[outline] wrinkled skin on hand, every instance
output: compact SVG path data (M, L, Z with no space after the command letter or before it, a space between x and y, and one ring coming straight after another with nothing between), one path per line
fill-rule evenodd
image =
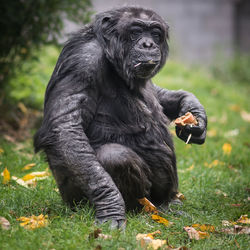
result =
M95 208L97 224L110 221L111 228L125 228L125 211L141 209L138 199L145 197L158 207L162 204L168 204L175 196L178 190L178 180L174 147L171 135L167 127L170 122L189 111L197 118L199 124L193 127L187 126L180 132L176 127L178 137L185 141L190 133L192 134L190 142L200 144L205 141L207 120L204 108L193 94L185 91L173 91L161 88L152 83L151 78L164 66L168 53L168 27L161 17L152 11L147 9L132 7L124 7L98 14L93 22L85 26L67 42L60 55L46 90L43 122L34 139L35 151L43 150L46 154L50 168L54 176L63 200L72 207L79 203L90 202Z

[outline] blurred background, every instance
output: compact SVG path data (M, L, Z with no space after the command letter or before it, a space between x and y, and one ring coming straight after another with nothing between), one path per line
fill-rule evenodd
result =
M243 85L246 93L249 93L250 75L250 0L130 0L126 1L118 0L80 0L64 0L60 1L54 0L13 0L1 2L0 11L0 29L1 33L0 42L0 132L3 134L7 132L16 136L16 131L22 131L17 133L21 138L26 128L33 127L37 116L41 117L43 106L44 93L51 74L64 43L72 33L80 29L85 23L90 22L96 13L116 7L131 4L153 9L164 18L170 27L170 55L166 67L159 76L167 72L168 76L178 80L184 71L180 70L185 68L185 72L196 72L201 69L208 78L220 80L222 84L234 84L238 86ZM179 84L173 85L164 79L164 87L179 88L185 88L185 77L183 77L183 86Z

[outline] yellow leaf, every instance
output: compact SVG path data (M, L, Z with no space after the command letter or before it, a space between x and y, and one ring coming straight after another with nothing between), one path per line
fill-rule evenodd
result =
M32 230L37 228L44 227L48 225L48 215L39 214L41 215L37 216L33 215L29 217L21 217L16 220L21 221L20 226L22 226L27 229L32 229Z
M184 200L187 198L184 196L185 195L179 192L176 194L176 198L178 198L180 200Z
M153 220L157 222L166 225L164 226L168 226L172 224L174 223L170 222L166 219L158 215L154 214L152 214L151 217Z
M211 129L207 131L207 136L210 137L215 137L217 135L217 131L215 129Z
M10 178L18 183L18 184L27 188L29 188L28 184L24 181L22 179L15 177L17 176L13 176Z
M142 248L152 249L156 250L166 244L167 242L166 240L154 239L153 240L153 235L157 233L160 233L159 229L158 231L152 233L146 234L137 234L136 236L136 240L139 241Z
M39 172L33 172L29 174L28 174L21 178L23 181L27 181L33 179L37 177L47 177L51 174L47 171L43 171Z
M158 213L157 209L145 196L144 198L138 199L139 203L144 206L143 210L148 213Z
M233 104L229 106L229 108L232 112L233 111L239 112L241 109L241 107L240 106L236 104Z
M201 239L208 238L210 236L208 232L197 231L195 228L191 227L184 227L184 230L187 232L190 239L200 240Z
M9 183L10 179L10 173L6 167L3 172L3 184L5 184Z
M237 221L237 222L245 224L250 224L250 218L249 220L248 215L241 215L241 216Z
M213 232L215 231L215 227L209 224L193 224L192 227L199 230L203 232L210 231L208 232Z
M187 167L186 171L192 171L194 168L194 164L192 164L188 169Z
M24 170L29 170L36 165L35 163L31 163L26 165L21 169Z
M229 155L231 154L232 147L231 144L227 143L224 143L223 147L222 148L222 149L224 153L224 154Z
M209 165L206 161L204 164L206 167L210 168L220 165L224 165L225 163L220 161L216 159L217 160L212 161Z
M3 152L4 154L4 151L1 147L0 149L0 156Z

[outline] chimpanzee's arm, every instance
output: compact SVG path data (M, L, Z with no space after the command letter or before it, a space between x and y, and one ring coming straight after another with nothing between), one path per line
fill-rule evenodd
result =
M92 49L93 45L90 45L85 48L77 48L78 52L70 51L70 53L62 52L47 89L44 111L44 118L43 123L35 138L35 144L36 150L43 149L49 157L50 163L57 168L63 166L78 186L96 208L96 218L100 221L112 220L112 222L124 220L125 214L124 201L118 189L110 176L104 169L98 161L95 153L90 144L85 132L95 113L97 102L98 90L96 77L99 77L93 71L97 68L93 61L95 58L89 56L87 51ZM68 62L64 65L65 59ZM80 50L82 55L78 54Z
M198 126L190 126L188 125L181 129L181 131L179 127L176 127L176 133L178 137L185 141L186 141L190 133L193 134L191 138L190 143L194 143L201 144L205 142L206 135L207 119L206 113L204 108L195 96L191 93L182 90L174 91L165 89L155 86L157 94L159 101L163 108L163 111L167 117L171 120L173 120L183 115L187 112L191 112L195 116L198 121Z

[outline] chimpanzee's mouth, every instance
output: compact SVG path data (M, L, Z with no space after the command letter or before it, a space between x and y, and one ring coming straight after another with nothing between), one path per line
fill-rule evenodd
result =
M159 61L151 60L147 60L149 61L142 61L138 62L134 65L134 69L138 78L147 78L152 77L152 74L157 66L159 65Z
M147 60L149 61L141 61L135 64L134 67L135 68L139 67L140 66L150 66L151 64L151 67L155 67L159 62L160 61L151 60Z

